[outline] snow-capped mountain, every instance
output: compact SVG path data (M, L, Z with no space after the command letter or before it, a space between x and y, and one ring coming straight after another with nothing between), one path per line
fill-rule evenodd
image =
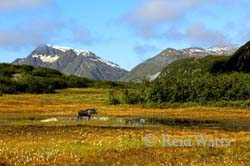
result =
M141 82L143 79L147 79L152 80L156 78L157 78L165 66L177 60L190 57L203 57L209 55L230 55L236 51L239 47L240 46L225 46L221 47L217 47L205 48L194 47L177 50L178 49L168 48L166 49L159 54L149 59L138 65L134 68L128 73L123 76L120 80L123 81L128 81Z
M204 49L205 48L194 47L183 49L179 51L182 51L190 55L191 56L195 55L199 56L214 55L220 55L224 54L228 55L233 53L235 50L239 48L239 46L224 46L220 47L212 47Z
M75 49L68 47L55 46L51 45L45 44L39 46L33 51L31 53L28 57L22 59L18 59L13 62L15 64L29 64L33 66L40 66L52 68L58 70L67 74L71 74L81 76L87 77L92 79L103 80L116 80L123 76L127 71L119 67L119 65L103 59L97 56L93 53L89 51Z

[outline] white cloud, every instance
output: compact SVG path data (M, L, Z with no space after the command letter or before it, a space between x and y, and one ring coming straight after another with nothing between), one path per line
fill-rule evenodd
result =
M53 1L51 0L0 0L0 10L4 10L21 9L31 9L46 5L50 4Z
M187 30L185 36L192 41L207 44L219 45L223 45L227 44L227 38L222 32L214 30L209 29L204 25L200 23L193 23Z
M63 24L63 22L52 20L36 19L34 20L30 20L26 22L22 23L22 25L17 25L14 27L10 29L5 29L1 28L0 31L0 37L1 35L0 42L0 46L1 48L18 50L27 46L33 45L37 45L41 43L45 43L53 37L58 31L58 27L61 27Z
M190 43L197 45L197 44L208 45L208 46L215 45L227 45L229 40L228 37L223 34L225 33L220 32L220 31L207 28L204 24L200 23L193 23L187 27L184 32L180 31L177 27L171 27L168 31L164 32L166 33L158 34L158 38L162 38L167 39L178 41L182 40L186 41L190 41Z
M83 44L92 44L95 40L88 29L83 26L79 25L73 23L72 20L68 21L62 20L57 18L49 19L51 20L40 18L35 19L24 22L18 24L20 25L16 25L11 28L0 28L0 48L4 49L13 50L19 50L30 46L34 46L38 45L42 43L50 43L57 40L60 41L62 40L70 42L75 42ZM67 38L66 35L70 35Z
M172 21L178 18L183 18L189 11L202 4L205 4L209 2L213 2L216 0L202 0L204 1L196 0L144 0L139 6L123 18L128 24L134 28L137 32L145 37L148 37L152 35L157 27L158 26L169 21Z
M229 42L228 36L226 36L227 32L221 30L217 27L209 28L208 27L205 21L201 23L196 23L195 17L188 15L193 13L195 15L200 14L206 18L212 17L210 11L219 15L221 13L213 10L215 6L218 11L218 8L223 7L221 8L228 7L226 9L229 13L228 9L234 7L241 8L246 10L245 4L247 0L142 0L140 4L126 15L122 19L125 23L131 27L140 37L147 39L151 39L178 40L184 40L191 43L197 44L205 44L216 45L225 44ZM230 19L225 18L225 23Z
M131 20L130 21L136 24L146 25L153 26L152 24L155 24L160 23L166 20L173 19L181 15L190 8L195 5L194 0L186 1L181 0L181 2L177 0L176 1L168 0L146 0L127 17Z

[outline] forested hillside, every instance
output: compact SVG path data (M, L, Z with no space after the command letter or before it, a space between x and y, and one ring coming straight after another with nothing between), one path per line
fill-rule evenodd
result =
M230 57L226 56L209 56L202 58L188 58L176 61L166 66L159 77L155 81L149 82L145 81L141 88L137 93L138 102L145 103L178 103L193 102L197 103L218 102L243 101L250 99L250 75L248 70L250 62L250 51L249 42L247 44L241 47L235 54ZM137 94L129 95L125 94L125 96L134 96ZM230 66L234 68L229 70Z
M79 87L83 88L86 87L107 87L118 86L122 84L109 81L101 81L91 80L87 78L80 77L71 75L66 75L56 70L51 69L43 67L35 67L27 65L0 64L0 93L19 93L23 92L32 93L50 93L57 89L70 88Z

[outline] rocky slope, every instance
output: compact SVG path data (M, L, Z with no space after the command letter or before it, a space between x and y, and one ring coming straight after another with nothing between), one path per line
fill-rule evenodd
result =
M28 57L22 59L18 59L13 62L15 64L28 64L34 66L41 66L55 69L67 74L71 74L85 77L98 80L117 80L127 73L127 71L121 68L116 64L105 60L97 56L93 53L89 51L79 50L67 47L54 46L45 44L38 47L33 51L31 53Z
M222 72L230 72L234 71L243 72L250 72L250 41L248 42L237 50L232 56L224 65L222 70L224 71Z
M158 77L165 66L177 60L185 58L194 57L204 57L208 55L230 55L235 52L238 48L238 46L226 46L224 47L215 47L204 49L195 47L178 50L171 48L169 48L163 51L159 54L154 57L151 58L140 64L134 68L128 73L123 76L120 80L123 81L127 81L140 82L144 79L148 79L152 80Z

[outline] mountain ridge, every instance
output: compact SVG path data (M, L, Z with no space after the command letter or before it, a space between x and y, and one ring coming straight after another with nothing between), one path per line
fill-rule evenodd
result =
M103 59L98 56L96 56L93 52L84 50L80 50L69 47L56 46L47 44L40 45L34 50L25 58L20 59L16 59L12 64L28 64L34 66L41 66L50 68L55 69L64 73L69 74L86 77L91 79L102 80L113 80L111 81L117 80L127 72L125 69L123 69L118 65L112 62Z
M224 65L222 69L222 72L230 72L234 71L241 72L250 72L250 41L248 41L245 45L241 46L232 56Z
M224 46L220 47L213 47L207 48L193 47L181 49L168 48L164 50L155 56L150 58L134 67L130 72L126 74L119 80L124 81L140 82L146 79L152 80L156 78L155 76L159 75L162 70L169 64L177 60L185 58L196 57L204 57L210 55L224 55L222 54L230 55L239 48L237 47L239 46Z

